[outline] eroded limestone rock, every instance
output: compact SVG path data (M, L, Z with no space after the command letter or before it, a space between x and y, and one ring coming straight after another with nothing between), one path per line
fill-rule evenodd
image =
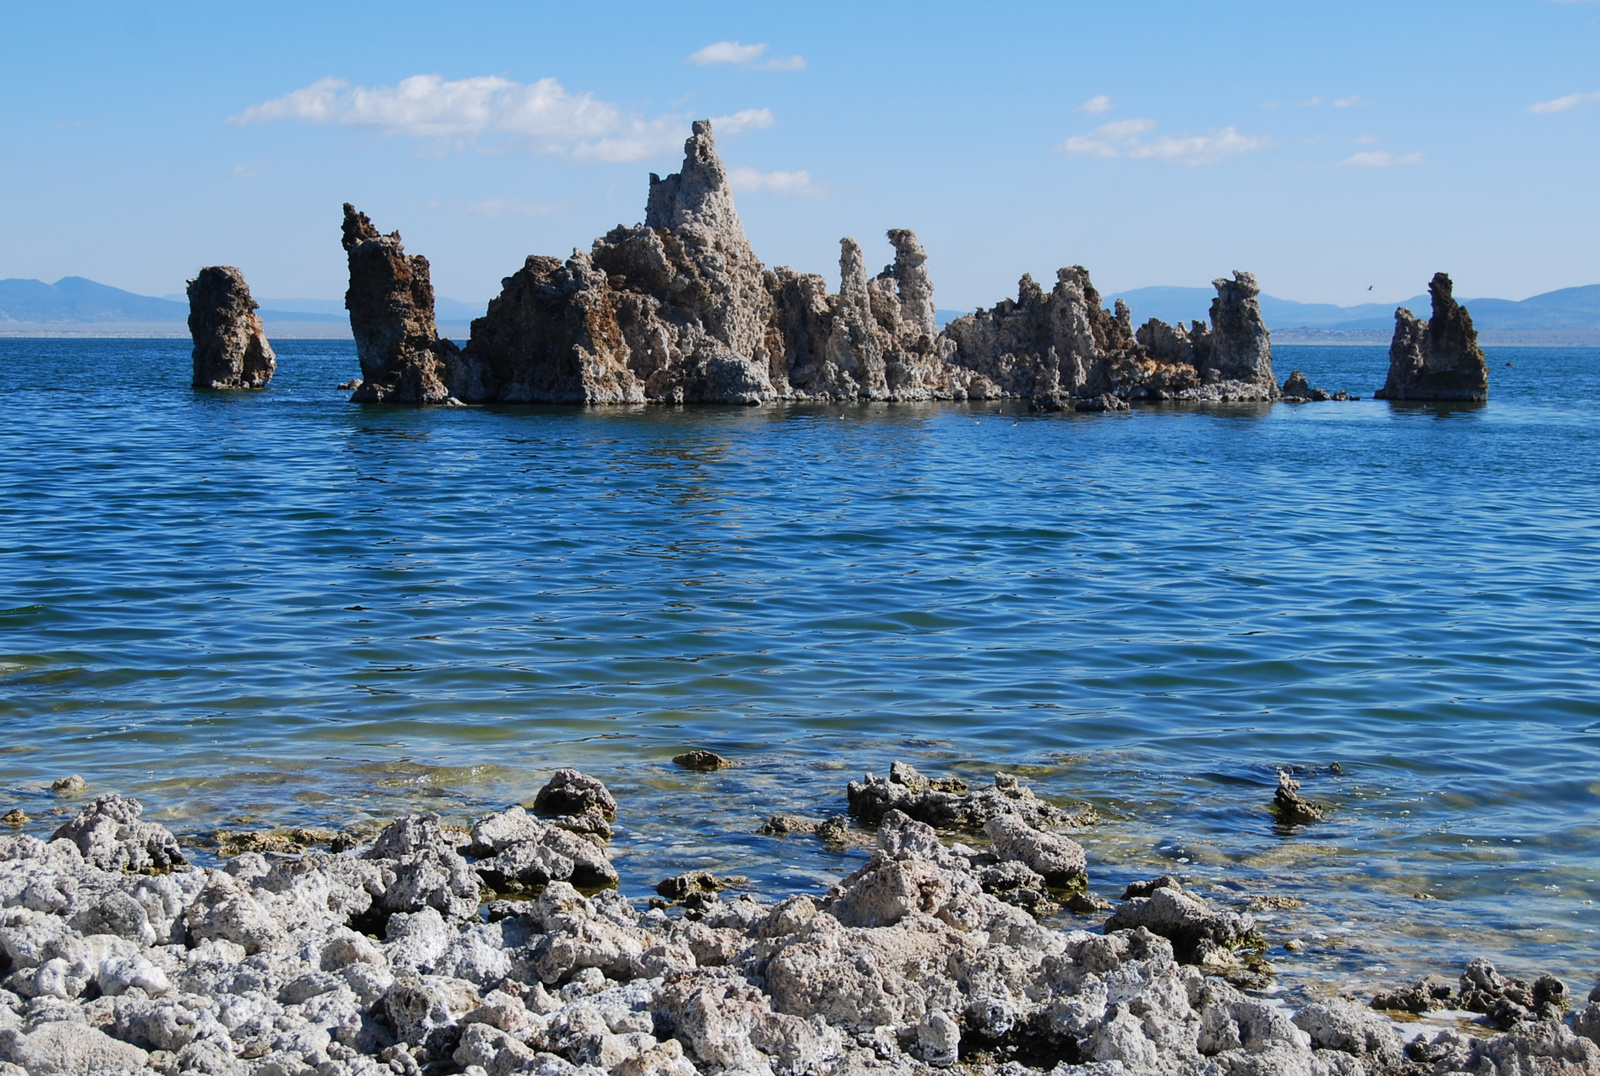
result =
M1453 285L1448 275L1436 272L1429 286L1433 316L1425 323L1404 307L1396 309L1396 323L1390 349L1390 365L1385 385L1374 395L1385 400L1485 401L1488 393L1488 362L1479 345L1468 310L1453 300Z
M1600 1070L1593 1005L1566 1027L1550 979L1524 984L1475 961L1462 978L1461 992L1491 1007L1523 992L1536 1005L1505 1034L1450 1029L1412 1043L1403 1059L1389 1021L1332 1000L1292 1009L1245 993L1176 959L1174 943L1143 927L1058 931L984 890L982 874L1023 861L986 859L897 810L882 817L873 858L820 898L706 900L692 916L640 910L613 889L586 897L565 881L551 880L536 899L480 905L453 887L452 855L471 870L551 832L578 839L519 808L482 817L465 840L434 815L397 819L364 851L276 859L245 851L218 871L180 865L155 877L101 868L70 841L0 836L0 1076L118 1072L363 1075L465 1072L469 1076L863 1076L890 1073L929 1076L954 1066L970 1076L1277 1076L1388 1076L1403 1073L1593 1073ZM1162 878L1127 903L1186 896ZM1156 927L1192 921L1187 905L1146 917ZM898 784L934 792L934 782L902 767Z
M186 285L190 308L188 323L193 341L193 387L199 389L256 389L266 387L276 369L275 354L267 339L262 322L241 271L233 266L206 266Z
M438 338L429 265L425 256L405 254L399 231L383 236L365 215L346 202L341 240L348 255L350 283L345 299L363 375L351 398L354 403L443 404L451 397L445 383L450 366L459 360L455 343Z

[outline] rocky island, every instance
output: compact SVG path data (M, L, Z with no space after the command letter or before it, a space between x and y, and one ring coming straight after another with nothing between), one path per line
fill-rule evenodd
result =
M748 243L708 121L696 121L678 174L651 177L644 223L617 227L568 259L531 255L476 321L464 349L436 337L426 259L402 254L398 234L383 236L347 204L343 242L352 268L347 302L365 379L352 400L395 403L758 403L770 401L1037 399L1050 410L1107 410L1127 400L1273 400L1279 397L1254 277L1243 272L1217 281L1211 322L1172 327L1155 320L1134 330L1126 306L1107 312L1084 267L1063 268L1048 294L1026 274L1016 296L937 328L927 255L911 230L887 232L895 259L879 274L869 277L860 243L842 239L839 292L830 293L822 276L764 267Z
M1404 306L1395 311L1395 328L1390 349L1390 365L1385 385L1374 395L1387 400L1483 402L1488 395L1488 364L1467 309L1454 301L1451 277L1436 272L1429 286L1433 315L1425 323Z
M265 335L264 327L241 271L233 266L206 266L186 285L190 308L188 323L193 341L193 387L199 389L257 389L266 387L276 369L275 354Z
M978 791L897 762L886 779L868 775L848 788L849 810L874 845L869 860L825 892L769 900L715 892L739 881L697 872L665 880L643 909L618 891L607 848L622 808L597 779L562 769L532 800L454 827L432 814L399 818L375 835L335 837L331 851L234 855L213 869L192 865L172 834L116 793L97 797L51 835L0 838L0 1076L89 1076L93 1073L244 1074L251 1076L669 1076L983 1073L999 1076L1547 1076L1600 1073L1600 1003L1577 1004L1557 978L1515 979L1476 959L1455 983L1435 975L1361 1004L1331 996L1292 1008L1263 993L1262 934L1249 912L1213 906L1168 875L1131 886L1108 918L1063 931L1038 920L1055 896L1084 893L1093 864L1065 831L1094 820L1043 801L1011 774ZM1401 1036L1397 1019L1444 1010ZM1090 899L1087 916L1110 906Z

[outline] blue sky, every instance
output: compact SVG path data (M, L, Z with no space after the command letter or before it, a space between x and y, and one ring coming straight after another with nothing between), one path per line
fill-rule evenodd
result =
M1084 263L1103 292L1152 285L1201 285L1232 268L1252 269L1275 296L1346 304L1415 296L1436 269L1453 273L1459 295L1513 298L1600 280L1600 0L1286 3L696 4L520 3L464 5L291 3L189 7L6 4L0 11L0 278L80 275L146 294L174 293L204 263L239 264L258 296L335 298L344 291L339 204L349 199L431 261L439 294L480 303L531 253L565 254L618 224L642 220L647 173L675 171L690 119L720 116L718 146L737 179L737 200L759 257L837 279L838 238L861 239L871 265L889 260L885 228L913 227L928 249L940 307L969 308L1012 294L1022 271L1050 280L1057 266Z

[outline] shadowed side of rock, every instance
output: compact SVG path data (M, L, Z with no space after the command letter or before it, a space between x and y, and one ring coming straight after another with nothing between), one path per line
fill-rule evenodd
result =
M267 386L276 368L275 355L267 339L262 322L241 271L233 266L206 266L186 285L190 306L188 323L193 341L193 387L199 389L258 389Z
M364 378L351 397L354 403L441 404L451 396L444 383L448 367L458 362L458 349L451 341L439 339L434 314L434 296L426 257L405 254L399 232L382 235L366 216L346 202L341 242L348 253L350 280L345 302Z
M1483 402L1488 394L1488 362L1478 343L1469 311L1454 300L1452 280L1445 273L1436 273L1429 286L1433 316L1425 323L1404 307L1395 310L1396 323L1390 350L1390 365L1385 385L1375 394L1379 399Z

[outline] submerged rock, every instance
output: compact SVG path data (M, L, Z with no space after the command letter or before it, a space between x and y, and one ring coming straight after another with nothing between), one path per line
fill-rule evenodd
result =
M703 772L710 772L733 765L732 761L706 749L695 749L675 756L672 760L674 764L686 769Z
M1279 771L1278 784L1273 800L1272 809L1282 824L1293 826L1303 825L1321 821L1325 815L1324 808L1302 797L1299 793L1300 784L1285 771Z
M186 282L190 308L188 323L193 341L193 387L199 389L256 389L266 387L276 369L275 356L258 313L259 304L254 301L241 271L233 266L211 266L202 268L195 278Z
M1433 316L1424 323L1403 306L1395 311L1395 328L1390 349L1390 365L1385 385L1374 395L1385 400L1485 401L1488 393L1488 362L1480 347L1468 310L1453 300L1453 285L1448 275L1436 272L1429 286Z
M443 404L451 397L445 383L449 367L458 360L456 344L438 337L434 313L434 296L427 259L420 255L406 255L398 231L383 236L364 214L346 202L341 240L348 255L350 283L345 299L362 371L362 379L351 398L354 403Z

